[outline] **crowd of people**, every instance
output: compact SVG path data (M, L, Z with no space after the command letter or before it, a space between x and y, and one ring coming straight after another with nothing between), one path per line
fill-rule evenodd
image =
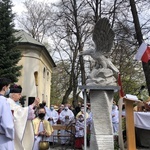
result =
M50 145L60 142L63 145L70 144L70 140L71 136L69 135L73 134L74 138L74 147L78 149L82 149L84 142L84 132L86 131L87 137L87 147L90 143L90 136L92 124L92 114L89 102L86 106L79 102L77 107L73 108L70 104L61 104L56 110L54 105L50 105L50 108L48 108L44 99L40 104L40 99L36 97L34 101L30 106L22 107L19 102L21 97L22 87L15 84L11 84L11 80L4 78L0 78L0 150L39 150L39 146L40 142L45 141ZM112 117L112 123L113 131L114 135L118 135L119 125L119 110L117 105L114 100L112 107L111 115ZM145 102L142 101L137 103L138 104L134 107L134 111L150 111L150 99ZM126 133L125 120L126 114L125 110L125 106L123 103L122 108L122 126L123 136L126 141ZM70 125L74 127L75 132L71 133L72 131L69 129L54 130L53 127L58 125L66 126ZM86 129L85 128L85 120L86 122ZM86 110L86 112L83 111Z
M92 114L90 110L90 104L84 105L80 103L78 105L75 109L68 104L61 104L58 110L54 110L54 105L52 105L48 108L45 101L40 102L40 98L35 98L34 102L30 106L23 107L19 104L19 100L21 97L22 87L15 84L11 84L11 80L4 78L0 78L0 150L39 150L39 145L41 141L45 141L49 144L57 143L59 139L62 145L69 144L69 136L70 132L63 130L57 131L53 129L53 126L59 124L63 126L66 126L70 124L74 126L75 130L74 134L75 140L75 148L81 149L84 144L84 120L87 124L86 130L88 135L87 142L89 146L91 124L92 126ZM56 138L54 140L53 136L57 137L58 134L63 135L60 139ZM86 114L84 114L84 107L86 107ZM6 95L9 95L9 98L6 98Z
M50 145L54 143L57 143L60 139L60 143L63 145L70 144L70 135L73 134L75 138L75 148L81 149L84 144L84 120L85 122L84 116L86 117L87 127L87 144L89 147L91 124L92 126L92 114L90 110L90 104L87 104L86 109L86 114L84 114L84 105L80 103L77 104L79 105L75 108L74 108L68 104L62 104L60 105L58 110L55 110L53 105L50 106L50 110L45 104L45 102L42 103L42 104L44 103L44 106L45 110L46 110L44 119L49 121L50 125L53 126L60 124L67 127L68 125L73 126L75 130L71 131L71 129L63 129L59 131L55 130L53 132L49 138L48 140L50 143ZM60 138L58 140L57 136L58 134Z

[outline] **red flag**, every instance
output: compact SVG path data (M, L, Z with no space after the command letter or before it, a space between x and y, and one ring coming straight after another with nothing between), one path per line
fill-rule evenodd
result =
M124 94L122 85L121 76L119 72L118 74L118 85L120 86L119 95L120 97L124 97Z
M135 56L136 61L137 60L141 60L146 63L150 60L150 49L149 45L148 47L146 43L142 43L139 48Z
M147 48L144 53L141 59L143 62L147 63L150 59L150 47L147 47Z

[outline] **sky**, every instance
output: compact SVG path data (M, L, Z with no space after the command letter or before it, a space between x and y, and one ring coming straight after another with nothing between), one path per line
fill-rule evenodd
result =
M22 5L23 0L12 0L12 2L14 6L13 8L12 8L15 13L20 13L24 10L23 7L23 3Z
M25 9L23 3L24 2L27 0L11 0L14 6L13 8L12 6L13 13L17 14L14 16L21 15L21 12L24 11L25 11ZM50 3L54 3L59 1L61 0L36 0L34 1L41 2L45 2L46 4L46 2ZM17 20L15 20L15 27L16 29L20 29L20 28L17 23ZM54 56L58 58L58 55L56 54L55 55L57 56Z
M23 11L25 11L25 6L24 8L23 2L27 1L25 0L11 0L13 4L12 10L14 14L15 12L15 16L20 16ZM41 2L50 3L54 3L59 1L61 0L35 0L33 1ZM17 20L15 20L15 27L16 29L20 29L18 25Z
M23 7L23 2L26 0L12 0L12 2L14 6L12 9L14 13L21 14L22 11L26 9ZM60 1L58 0L36 0L34 1L41 2L47 2L52 3Z

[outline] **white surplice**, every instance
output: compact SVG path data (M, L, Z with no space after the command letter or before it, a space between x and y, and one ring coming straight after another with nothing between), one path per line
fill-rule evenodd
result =
M32 116L32 110L29 105L29 107L22 107L16 103L13 99L9 98L7 100L10 105L12 111L13 109L14 113L13 114L14 118L15 134L14 142L15 148L14 150L32 150L34 142L34 132L32 124L32 121L27 119L34 119L30 116Z
M46 112L44 119L48 120L49 116L49 109L46 105L44 108L45 108Z
M6 98L4 96L0 95L0 150L14 150L14 126L12 113L9 105Z
M48 112L47 116L48 114L48 118L52 118L54 120L49 121L52 126L57 124L58 118L58 112L57 111L53 109L54 110L49 109ZM58 142L57 138L55 136L54 141L53 140L53 135L57 135L57 130L54 130L54 131L50 137L49 140L50 142Z
M60 114L59 118L60 120L62 125L66 125L67 126L70 122L74 120L74 116L73 112L69 109L67 110L63 110ZM69 137L61 137L61 144L67 144L69 141ZM63 135L68 136L70 133L70 131L66 132L68 131L62 130L61 131L61 135ZM69 116L69 118L67 119L64 117Z
M75 136L76 137L83 137L84 135L84 121L80 122L81 121L77 120L75 126L76 131ZM81 128L83 129L80 129Z
M39 150L39 142L43 140L44 141L49 141L49 137L43 136L45 137L39 136L35 136L35 140L33 150ZM42 122L40 122L39 128L38 132L43 132L44 131L44 127Z
M113 106L115 107L113 108L111 113L112 117L112 121L113 129L114 134L118 134L119 124L119 111L117 106Z

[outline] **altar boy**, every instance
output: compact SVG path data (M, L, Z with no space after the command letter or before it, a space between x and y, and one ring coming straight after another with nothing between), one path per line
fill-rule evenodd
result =
M75 148L81 149L84 144L84 115L82 114L83 115L79 115L77 120L76 121L75 127L76 131L75 138L76 136L75 143Z

